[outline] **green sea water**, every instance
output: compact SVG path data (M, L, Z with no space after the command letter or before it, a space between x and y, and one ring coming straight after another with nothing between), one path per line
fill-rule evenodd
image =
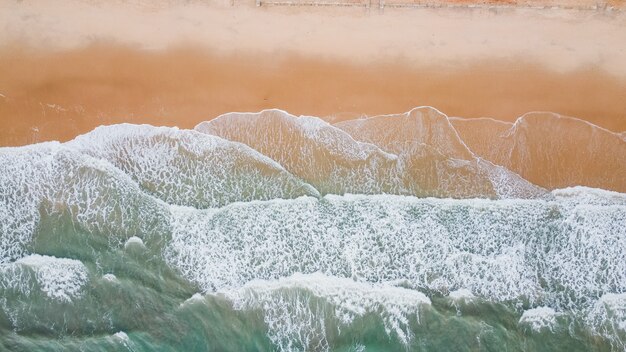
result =
M182 137L166 139L157 135L148 148L138 148L147 141L134 136L123 140L129 147L97 157L71 144L49 143L0 151L0 349L10 351L622 351L626 346L626 194L581 187L553 191L532 199L443 199L396 195L320 195L316 188L240 145L215 139L210 156L226 155L220 163L211 160ZM205 137L189 133L190 140ZM232 163L228 157L240 152ZM204 149L210 141L201 140Z

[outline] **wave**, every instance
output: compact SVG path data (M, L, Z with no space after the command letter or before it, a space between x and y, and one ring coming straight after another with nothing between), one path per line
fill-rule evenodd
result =
M374 144L386 151L392 152L400 156L403 163L403 172L409 183L415 185L420 189L429 191L421 193L413 192L417 196L431 195L443 197L468 198L474 197L523 198L538 197L545 194L545 190L530 183L511 171L476 157L459 137L446 115L431 107L420 107L403 114L376 116L364 119L345 121L334 125L350 134L355 139Z
M47 296L56 300L71 302L73 298L80 296L81 290L87 279L87 271L83 263L77 260L62 258L61 259L52 257L37 255L30 255L16 260L15 264L25 266L33 270L36 274L36 280L41 289Z
M323 194L362 193L366 194L387 193L399 193L400 184L397 180L396 156L382 151L374 145L357 142L344 132L318 118L305 116L299 117L275 109L254 113L229 113L198 125L195 129L201 132L215 135L245 144L277 161L293 174L313 185Z
M407 115L408 119L391 116L344 122L333 126L317 118L304 116L297 117L279 110L266 110L256 114L230 113L197 125L196 130L244 143L277 161L292 173L312 184L323 194L338 194L351 193L374 194L386 193L406 195L468 198L475 197L512 198L541 196L546 192L505 169L474 157L461 141L445 117L421 118L423 110L417 109ZM433 116L430 111L423 116Z
M465 120L451 119L431 108L418 108L406 114L379 116L331 125L314 117L296 117L275 109L253 114L232 113L197 126L197 131L124 124L99 128L68 143L46 143L18 148L0 148L0 345L10 350L119 349L156 349L191 350L201 345L213 350L363 350L372 346L394 350L439 349L449 345L449 336L457 334L467 349L496 349L506 344L527 348L566 346L576 351L626 347L626 235L626 194L597 188L575 187L546 191L504 167L489 161L472 145L506 132L517 137L516 151L536 143L522 131L534 131L541 123L528 116L514 126L481 118L475 123L497 127L480 129L477 139L464 138ZM592 150L612 150L614 154L601 160L620 160L621 144L603 141L605 132L588 127ZM617 180L622 165L609 165L614 174L604 180ZM567 175L568 164L557 164L555 175Z
M473 154L461 140L445 114L431 107L418 107L402 114L383 115L340 122L333 125L343 130L358 140L362 140L376 145L388 151L399 155L413 149L416 145L425 144L452 158L463 160L473 160Z
M166 205L145 194L130 177L106 161L89 157L55 142L19 148L0 148L0 229L0 264L12 261L24 256L28 245L38 231L42 215L69 214L73 225L106 236L108 241L120 244L131 236L145 236L154 233L155 229L165 227L168 221L163 215L167 213Z
M6 316L14 329L45 329L48 324L52 325L63 322L65 316L46 316L53 310L63 310L64 307L80 300L89 279L88 271L84 264L78 260L32 254L19 259L12 263L0 265L0 315ZM47 308L41 309L36 308L37 303L44 303Z
M496 301L518 300L539 303L548 303L560 309L577 309L586 302L605 293L626 291L626 268L622 259L626 254L622 225L626 219L626 197L603 197L604 206L581 203L574 191L554 194L556 200L456 201L388 196L327 196L320 201L306 197L291 201L256 202L231 205L218 210L202 211L175 208L172 223L172 240L165 253L168 262L180 269L185 276L207 291L238 287L253 279L274 279L294 274L318 272L372 282L403 280L412 288L443 293L458 289L468 289L474 294Z
M579 185L615 190L626 193L626 141L617 134L581 120L552 113L536 112L522 115L513 125L489 119L452 119L452 123L462 138L475 153L497 165L501 165L519 174L531 182L550 189Z
M284 350L300 349L292 346L304 346L314 350L325 345L325 326L342 324L316 321L327 319L317 306L310 307L310 295L331 301L335 313L341 315L341 302L334 302L336 293L318 293L320 287L334 288L333 284L400 286L409 291L458 297L454 292L466 292L465 297L517 307L546 307L572 319L578 320L619 345L625 313L611 308L609 314L597 298L626 290L626 267L623 259L626 255L623 226L626 221L626 197L622 194L575 188L553 192L554 200L445 200L390 196L327 196L319 200L312 198L235 204L216 210L173 209L172 239L164 254L167 262L206 292L226 292L237 309L262 309L270 339ZM539 332L544 325L555 330L553 318L538 316L531 311L520 319L520 325ZM376 287L363 297L350 293L359 300L354 309L366 312L369 304L379 305L384 299L374 298ZM412 329L396 327L390 334L409 344ZM298 273L321 273L335 279L310 282ZM608 333L602 326L618 326ZM283 279L295 275L297 279ZM393 312L405 312L399 308Z
M382 317L382 323L387 334L398 338L404 345L408 345L413 336L410 330L410 317L419 321L419 312L422 306L431 304L430 299L420 292L393 286L358 282L349 279L325 276L319 273L305 274L298 274L272 281L254 280L238 289L219 293L232 301L236 310L246 310L259 309L263 310L264 320L268 327L270 340L282 351L290 351L302 349L320 351L330 349L326 334L326 325L349 326L358 318L368 314ZM326 320L335 320L331 324Z
M554 309L547 307L538 307L524 311L519 321L520 324L528 325L532 330L536 331L540 331L543 329L547 329L552 330L557 323L556 317L557 315Z
M243 144L228 141L216 136L203 134L193 131L143 125L120 124L111 126L102 126L87 134L78 137L65 145L90 156L107 160L133 178L144 190L168 203L202 208L217 207L238 201L263 200L279 198L293 198L304 195L319 196L317 190L289 173L280 165Z

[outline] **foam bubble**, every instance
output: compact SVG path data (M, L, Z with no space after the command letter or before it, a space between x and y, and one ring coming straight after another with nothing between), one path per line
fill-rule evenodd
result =
M117 332L113 335L114 337L119 339L125 342L129 341L129 337L128 336L125 332L121 331L120 331L118 332Z
M109 273L102 275L102 279L109 282L119 282L117 278L114 274Z
M124 247L124 248L128 248L132 246L137 246L143 248L145 248L145 246L142 239L138 237L134 236L132 236L125 242Z

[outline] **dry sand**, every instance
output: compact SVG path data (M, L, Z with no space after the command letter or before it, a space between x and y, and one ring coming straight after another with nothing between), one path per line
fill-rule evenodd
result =
M402 112L418 105L432 105L452 116L475 117L488 116L509 121L528 111L547 110L578 117L615 131L626 131L626 16L618 11L440 9L390 9L286 7L255 7L253 2L236 2L236 6L214 3L163 1L23 1L0 3L0 21L4 26L0 45L0 145L17 145L52 139L67 140L100 124L130 122L189 127L227 111L255 111L273 106L295 113L343 119L360 115Z

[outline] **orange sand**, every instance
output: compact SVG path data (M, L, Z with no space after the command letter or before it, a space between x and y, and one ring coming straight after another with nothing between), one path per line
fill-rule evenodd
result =
M102 44L62 51L40 50L14 46L0 52L0 146L19 145L47 140L68 140L99 125L123 122L146 123L190 128L199 122L229 111L257 111L261 109L277 107L295 114L325 116L334 121L358 116L402 112L419 105L432 105L451 116L474 117L486 116L511 121L528 111L545 110L578 117L617 132L626 130L626 81L591 66L564 73L558 73L533 63L502 60L479 60L452 67L443 65L415 65L406 60L374 60L370 63L352 64L339 60L305 57L292 54L260 55L253 52L217 55L203 49L180 48L156 51L139 50L117 45Z

